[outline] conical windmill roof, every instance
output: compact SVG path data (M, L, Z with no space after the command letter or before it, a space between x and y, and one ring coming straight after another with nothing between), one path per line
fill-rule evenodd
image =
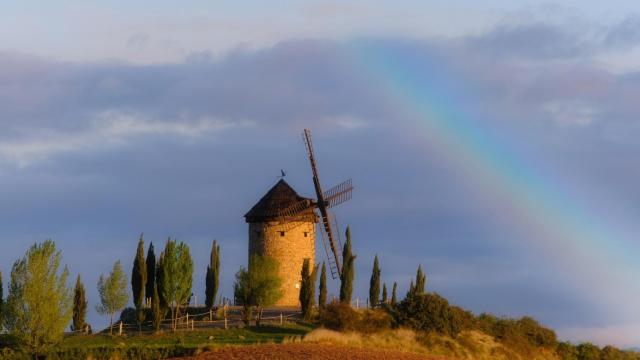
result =
M280 179L244 216L247 222L261 222L280 219L279 213L283 210L303 200L309 200L313 203L313 200L300 196L284 179ZM315 215L313 208L309 208L298 215L304 216Z

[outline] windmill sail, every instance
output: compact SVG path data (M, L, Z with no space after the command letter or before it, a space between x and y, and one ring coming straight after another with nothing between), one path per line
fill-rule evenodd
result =
M330 208L340 204L351 199L353 187L351 178L338 185L337 185L325 192L324 192L323 196L328 208Z
M310 130L305 129L303 135L303 139L305 143L311 166L313 175L313 181L317 199L317 207L319 208L322 220L324 232L327 234L327 241L333 255L333 260L329 256L330 261L329 262L332 274L335 278L335 274L340 275L342 270L341 263L336 236L333 234L331 221L328 216L328 205L321 187L312 143ZM341 193L339 190L337 194ZM325 240L323 237L323 243Z

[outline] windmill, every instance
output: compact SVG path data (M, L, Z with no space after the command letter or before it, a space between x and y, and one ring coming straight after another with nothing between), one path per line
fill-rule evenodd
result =
M327 191L323 193L320 181L317 166L310 130L305 129L302 135L309 159L312 172L314 188L316 193L316 200L308 199L303 199L287 206L276 211L284 230L289 230L293 227L298 226L298 222L290 221L290 219L312 211L319 210L319 217L322 221L321 232L323 244L328 261L333 280L339 277L342 271L342 264L340 252L341 244L337 220L334 214L329 209L351 199L353 187L351 178L331 188Z

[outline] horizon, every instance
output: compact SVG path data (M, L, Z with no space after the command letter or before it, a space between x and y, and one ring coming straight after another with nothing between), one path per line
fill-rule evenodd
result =
M639 151L636 95L640 88L640 7L628 0L605 4L570 1L560 4L495 0L481 4L464 0L445 5L406 1L391 5L352 1L237 5L197 1L181 6L161 1L153 9L140 2L83 3L73 0L59 4L31 1L5 5L0 15L0 175L0 239L0 266L6 291L12 264L35 242L54 239L72 275L81 274L89 299L89 321L96 329L108 320L95 314L97 278L120 259L129 276L139 235L145 233L145 249L152 240L158 254L168 236L188 243L195 262L194 293L202 304L206 265L212 240L221 245L221 296L231 297L234 273L247 262L248 233L243 216L275 183L284 168L287 182L303 197L314 197L311 173L300 133L310 127L324 190L351 177L354 183L353 199L335 209L342 230L351 225L356 263L355 297L365 300L374 254L379 256L383 283L398 282L398 295L403 296L419 264L426 270L428 291L436 291L453 303L477 313L488 312L501 316L531 316L555 330L561 339L639 348L640 312L633 299L640 297L639 226L640 173L634 167ZM326 261L322 244L316 244L316 262ZM329 294L336 294L337 282L329 280Z

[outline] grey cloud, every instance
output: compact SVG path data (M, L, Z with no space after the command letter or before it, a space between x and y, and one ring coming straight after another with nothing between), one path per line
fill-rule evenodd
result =
M463 39L469 46L473 47L478 51L497 56L513 57L540 61L558 59L566 59L587 58L594 55L616 51L625 51L635 48L640 42L640 17L636 15L631 15L616 23L603 25L585 21L578 21L575 17L559 22L548 22L541 20L526 18L499 25L484 34L467 37Z
M619 23L612 27L607 31L603 41L604 45L613 48L624 48L635 47L640 44L640 15L631 15Z
M175 236L191 244L197 267L196 292L202 293L202 273L210 240L217 237L223 247L223 295L230 296L234 271L246 261L246 227L241 216L275 181L281 167L287 170L289 182L303 195L314 194L299 132L304 127L313 128L323 183L328 186L353 176L357 188L352 201L337 209L342 226L352 225L357 255L357 293L363 299L374 253L381 254L384 281L406 287L419 262L429 270L428 287L473 310L517 315L529 313L552 325L600 324L611 319L596 305L557 283L549 284L553 269L538 269L546 258L522 245L535 240L509 222L506 210L457 172L436 148L426 151L407 114L390 101L385 90L358 70L343 51L351 44L301 39L256 51L236 51L216 60L204 51L179 64L138 66L120 63L61 63L10 54L0 55L0 154L3 144L64 145L113 141L113 146L81 146L72 151L59 151L21 168L8 159L0 159L0 236L3 240L0 262L3 272L33 241L51 237L57 240L72 271L82 272L91 290L100 271L107 271L114 260L130 261L138 234L143 231L159 250L166 236ZM518 57L500 56L511 47L524 57L570 57L571 53L589 54L571 45L570 38L541 25L518 30L505 28L485 38L466 41L367 40L387 50L403 49L437 69L437 75L466 95L464 104L487 127L506 130L526 149L551 162L545 164L586 193L596 193L624 213L631 199L640 199L634 156L640 149L610 134L624 134L629 139L640 136L636 118L638 103L631 101L640 88L637 74L612 74L589 61L575 60L569 64L552 61L531 63ZM577 114L563 107L573 104L593 107L592 122L578 126L558 126L552 110L566 118ZM539 42L545 49L528 50L524 45ZM217 129L218 122L229 126Z
M472 45L490 53L537 59L560 58L571 58L587 54L592 51L592 44L560 27L542 23L535 23L510 26L501 26L487 33L472 40Z

